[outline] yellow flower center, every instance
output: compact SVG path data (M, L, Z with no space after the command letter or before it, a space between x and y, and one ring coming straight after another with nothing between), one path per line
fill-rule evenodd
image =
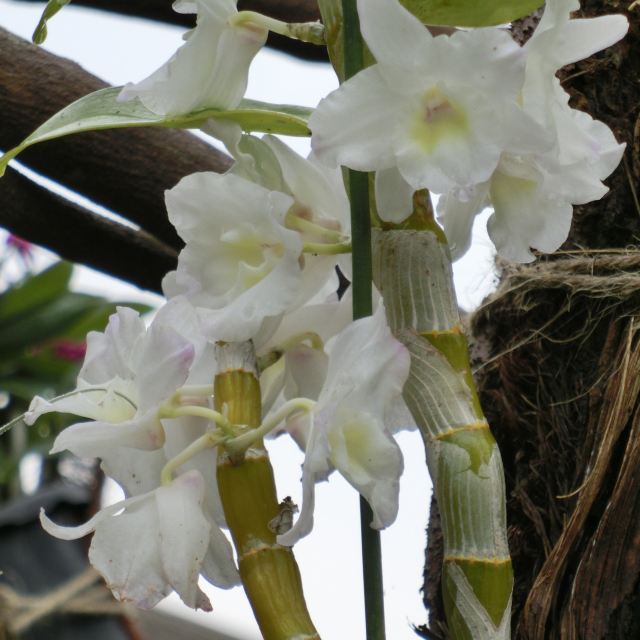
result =
M438 87L433 87L424 93L421 99L421 108L415 115L411 132L412 137L430 154L444 139L462 136L468 131L468 120L465 112L461 107L451 100Z

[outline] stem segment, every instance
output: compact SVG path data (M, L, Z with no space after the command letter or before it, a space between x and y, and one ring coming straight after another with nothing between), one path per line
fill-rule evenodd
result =
M471 373L466 338L462 332L453 285L450 258L444 234L434 221L427 192L417 192L414 197L414 214L400 226L387 225L375 235L375 280L384 297L390 328L411 352L411 372L404 389L404 397L422 434L441 516L444 545L442 588L450 638L454 640L508 640L510 636L510 617L513 576L507 541L504 475L499 451L482 412Z
M262 441L258 440L240 459L226 452L222 446L218 449L217 477L219 491L227 522L237 551L239 568L242 582L262 633L264 640L319 640L319 636L310 618L304 598L300 574L291 548L277 544L275 532L268 526L279 514L279 509L272 467ZM226 416L233 425L246 425L247 433L260 426L261 420L261 394L255 366L255 358L251 343L232 343L218 345L217 361L224 364L214 381L214 400L216 410Z

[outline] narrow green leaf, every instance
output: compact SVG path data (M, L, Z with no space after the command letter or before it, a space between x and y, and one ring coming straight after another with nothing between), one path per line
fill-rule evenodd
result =
M51 302L65 293L72 274L73 267L71 263L60 261L35 276L30 276L17 285L9 289L0 295L0 329L17 318L34 312L41 307Z
M48 34L47 21L60 11L65 5L69 4L71 0L49 0L43 11L42 15L32 37L33 42L38 45L44 42Z
M434 25L469 27L479 27L505 24L530 14L545 3L541 0L400 0L402 4L425 24Z
M116 100L122 87L110 87L87 95L64 108L48 120L16 147L8 151L0 160L0 177L4 174L8 162L29 146L68 135L88 131L115 128L154 126L176 128L198 128L211 118L236 122L245 130L307 137L310 133L307 123L313 109L291 105L278 105L252 100L243 100L237 108L232 110L206 109L182 115L159 115L149 110L137 99L121 103Z

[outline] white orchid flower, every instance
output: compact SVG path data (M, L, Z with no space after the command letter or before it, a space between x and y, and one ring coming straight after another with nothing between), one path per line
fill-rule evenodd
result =
M279 192L271 191L232 174L197 173L184 178L172 189L166 192L166 201L169 218L186 244L179 256L178 268L163 279L163 289L168 299L182 294L200 311L204 334L212 340L239 341L255 338L266 321L277 322L280 315L289 308L297 296L302 276L300 261L303 247L300 234L285 227L285 218L293 202L291 197Z
M624 15L610 15L586 19L570 19L571 12L580 8L578 0L549 0L539 25L533 35L523 48L527 55L525 78L521 98L523 108L548 130L553 131L557 141L554 151L558 164L575 177L580 173L583 187L570 192L568 199L574 203L587 202L602 196L607 190L599 183L612 172L620 161L625 145L618 144L607 126L584 113L569 107L569 95L562 87L555 74L563 66L585 58L614 44L626 35L628 28L628 21ZM600 190L600 195L590 195L595 190Z
M620 162L625 146L618 144L609 128L585 113L568 107L569 96L554 75L561 66L574 62L616 42L626 34L628 24L625 16L615 15L591 19L570 20L570 12L580 7L576 0L549 0L538 28L523 49L527 54L525 80L520 99L523 109L553 133L556 141L553 147L543 153L503 154L491 178L464 195L453 191L440 199L438 214L449 240L453 259L460 257L469 247L474 216L488 206L493 206L494 212L488 220L488 232L500 256L519 262L528 262L534 259L531 247L549 253L559 248L569 234L573 205L600 199L609 190L602 182Z
M189 416L160 421L160 409L183 384L196 385L209 382L214 366L212 349L205 338L199 334L195 314L186 301L178 299L164 306L158 313L149 330L135 311L122 307L111 317L104 333L89 333L86 359L80 372L77 393L51 402L36 398L26 419L31 424L39 415L54 411L71 413L93 419L67 428L56 439L52 452L67 449L80 456L99 457L105 473L120 483L128 499L116 506L108 508L91 521L96 533L91 559L121 599L131 599L141 606L152 606L174 586L189 606L206 608L207 600L194 599L191 587L163 571L150 571L149 578L141 578L142 567L134 551L112 564L103 553L115 553L122 541L108 541L110 535L125 535L148 519L148 529L162 538L168 517L157 513L169 500L194 500L197 493L198 512L195 522L205 521L207 531L202 553L198 552L201 575L220 588L229 588L240 583L229 544L219 527L224 521L215 479L216 453L211 449L200 452L178 468L179 478L169 487L160 487L162 471L166 464L210 428L206 420ZM89 523L83 528L68 529L57 527L48 521L47 531L67 540L87 534ZM159 590L155 582L164 574L165 588ZM152 528L164 517L157 532ZM158 549L149 549L149 553L158 555ZM122 516L111 517L124 508ZM203 534L199 524L199 544ZM155 564L166 561L156 557Z
M531 262L534 258L531 248L546 252L552 252L559 248L568 235L572 217L572 206L567 193L572 176L554 163L557 173L553 174L533 157L525 158L505 154L489 181L478 185L467 200L458 199L453 193L443 196L438 203L438 216L443 225L451 249L452 259L456 260L466 252L470 245L472 227L475 216L488 206L494 207L487 224L488 233L499 255L507 259L518 262ZM564 191L554 191L553 187L561 185Z
M352 299L350 287L339 300L337 293L338 286L337 278L328 282L324 289L305 305L285 315L277 329L267 342L260 347L259 355L264 356L272 351L281 357L261 373L260 381L263 394L263 410L267 419L289 400L300 397L317 400L326 379L328 363L327 343L352 322ZM305 450L310 427L309 415L295 413L287 418L283 429L273 431L274 435L287 431L301 448Z
M516 103L524 78L525 55L507 31L493 28L457 32L451 36L434 36L396 0L358 0L358 9L363 37L378 63L355 75L321 102L309 123L312 133L312 147L320 159L332 165L341 164L358 170L383 172L396 166L403 179L415 190L426 188L436 193L445 193L452 189L469 189L489 178L505 149L514 152L546 149L552 142L544 132Z
M170 60L144 80L125 86L118 98L123 101L139 98L148 109L161 115L182 114L208 108L230 109L238 105L246 90L249 66L254 57L266 41L268 31L252 23L231 24L230 19L237 14L237 0L178 0L172 5L175 11L186 14L197 13L197 26L185 35L185 43Z
M159 407L186 381L194 355L193 345L168 326L154 323L148 331L138 313L128 308L118 308L117 313L113 314L104 333L90 332L87 338L87 351L84 364L80 371L76 390L52 402L35 397L25 417L26 424L33 424L41 414L53 412L64 412L88 418L88 422L76 423L63 430L54 441L52 453L68 450L81 457L101 457L105 472L116 479L130 495L149 489L153 472L162 462L161 450L165 440L165 433L158 415ZM126 449L134 449L147 456L144 473L138 474L136 469L131 469L126 459L136 457Z
M403 385L408 376L410 359L408 352L391 334L385 319L384 308L380 305L375 315L352 323L336 337L330 348L326 379L313 412L313 424L309 435L303 467L303 502L300 516L292 529L277 538L280 544L291 545L310 532L313 524L314 493L315 482L326 478L335 467L372 507L374 516L372 524L373 528L383 528L392 523L397 515L399 479L403 469L402 455L387 426L394 403L400 398Z
M226 538L203 514L204 478L196 471L191 471L177 477L171 484L104 508L83 525L68 527L55 524L42 511L40 518L44 529L53 536L66 540L74 540L95 531L89 551L90 563L102 574L117 600L133 603L142 608L151 608L174 589L188 606L211 611L211 603L198 586L198 580L207 556L214 556L220 583L226 581L228 587L237 583L237 574L230 545Z
M315 157L313 153L307 158L303 158L275 136L266 135L261 138L251 135L245 135L238 124L213 120L209 120L204 130L222 141L235 160L230 172L273 191L281 192L291 196L294 202L286 217L287 226L300 232L303 242L321 246L347 242L350 238L350 207L344 184L342 173L339 168L329 168ZM305 280L315 292L337 262L346 277L351 273L350 256L338 255L315 255L310 250L305 256ZM303 286L303 299L308 299L309 286Z
M203 334L197 310L181 295L164 304L157 312L153 322L173 327L178 333L193 344L196 353L183 389L184 393L174 400L178 406L196 406L212 408L212 399L213 387L206 393L190 393L189 389L205 389L212 384L212 374L217 368L214 345ZM213 427L207 418L191 416L182 416L173 418L164 418L165 438L162 454L162 466L179 454L193 442L206 434ZM217 487L216 468L217 453L215 449L207 448L192 457L177 469L179 474L193 469L199 471L205 480L204 508L209 517L220 526L225 526L225 518ZM156 475L156 485L160 476L161 466ZM213 584L217 584L214 578L210 580Z
M298 296L292 307L296 308L314 296L330 280L335 276L335 266L338 265L345 276L351 277L351 253L322 255L322 247L350 242L350 207L341 172L338 168L330 169L318 161L313 155L305 159L298 154L276 137L267 135L260 141L271 153L282 176L282 191L292 197L294 202L287 214L286 226L299 232L303 242L309 249L304 256L303 278ZM259 168L263 173L266 162L260 162ZM318 253L314 253L312 246L317 248Z
M612 45L624 37L628 29L628 21L624 15L610 15L586 19L571 19L571 13L581 8L578 0L547 0L542 18L533 35L523 47L527 60L524 85L522 91L522 101L526 110L547 126L551 125L555 109L558 105L555 73L563 66L586 58L599 51Z
M168 298L183 294L200 312L205 333L212 340L237 341L252 339L258 349L279 322L282 314L291 312L313 298L335 275L336 263L348 274L351 265L339 255L349 250L349 205L339 171L331 171L311 159L304 159L274 137L266 136L262 139L242 135L239 127L210 122L213 133L222 138L236 160L234 167L225 175L204 173L188 176L165 195L170 219L187 245L179 256L178 269L164 278L163 287ZM215 216L210 210L215 202Z

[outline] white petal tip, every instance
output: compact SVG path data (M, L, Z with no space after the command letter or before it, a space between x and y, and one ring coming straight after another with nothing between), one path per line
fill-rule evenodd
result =
M116 103L123 103L128 102L135 98L136 94L133 88L133 83L129 83L125 85L116 98Z

